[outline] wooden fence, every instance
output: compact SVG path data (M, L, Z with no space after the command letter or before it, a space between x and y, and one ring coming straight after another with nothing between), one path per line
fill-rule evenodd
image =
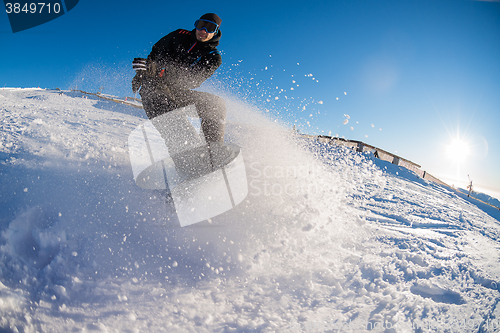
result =
M396 165L404 167L414 172L422 178L447 187L452 187L425 171L421 169L421 166L413 162L402 157L386 151L382 149L357 140L349 140L341 138L320 135L316 136L301 134L301 136L321 142L333 145L344 146L359 152L371 152L378 158L389 162Z

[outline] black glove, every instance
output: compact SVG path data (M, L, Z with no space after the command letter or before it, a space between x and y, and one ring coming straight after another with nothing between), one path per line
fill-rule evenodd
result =
M133 68L136 72L136 74L132 81L132 89L133 93L136 93L140 88L142 84L143 76L147 69L147 65L146 60L145 58L134 58L133 63Z
M139 72L147 70L147 59L143 58L134 58L133 63L133 68L136 72L140 73Z

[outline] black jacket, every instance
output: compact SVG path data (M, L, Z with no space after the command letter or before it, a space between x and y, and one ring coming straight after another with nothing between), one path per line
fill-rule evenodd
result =
M152 50L147 59L149 80L145 84L149 88L158 89L162 89L163 85L170 90L178 90L193 89L199 87L205 80L209 78L222 63L221 57L217 49L221 35L220 31L210 40L206 42L200 42L196 40L195 29L191 31L180 29L170 33L161 39L153 46Z

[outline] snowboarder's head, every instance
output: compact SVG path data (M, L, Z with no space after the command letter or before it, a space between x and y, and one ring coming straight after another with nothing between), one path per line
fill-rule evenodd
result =
M213 13L209 13L202 15L199 19L195 21L196 35L197 40L201 42L206 42L212 39L219 30L220 24L221 24L221 20L219 16Z

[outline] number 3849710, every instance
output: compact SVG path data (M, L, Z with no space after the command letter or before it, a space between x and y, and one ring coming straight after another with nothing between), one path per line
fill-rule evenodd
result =
M17 14L25 13L28 14L36 14L49 13L47 14L53 13L57 14L61 11L61 7L60 3L26 3L22 4L18 3L5 3L7 15L12 13Z

